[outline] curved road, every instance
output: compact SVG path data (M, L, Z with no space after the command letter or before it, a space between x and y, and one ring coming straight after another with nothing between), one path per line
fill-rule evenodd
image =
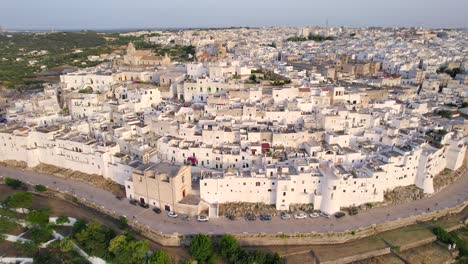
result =
M242 219L231 221L223 217L204 223L194 221L186 222L182 220L169 218L163 213L159 215L154 213L151 209L144 209L138 206L130 205L126 199L118 201L113 194L83 182L39 173L29 170L24 170L0 166L0 176L13 178L33 184L40 184L76 195L101 206L120 215L125 215L131 221L136 221L157 231L168 234L174 233L185 234L207 233L212 234L237 233L292 233L323 232L332 231L341 232L401 218L454 206L468 200L468 171L463 174L457 181L431 197L402 204L375 208L363 211L354 216L349 216L339 219L332 218L328 219L321 217L313 219L309 218L301 220L290 219L286 221L276 217L267 222L261 221L248 222Z

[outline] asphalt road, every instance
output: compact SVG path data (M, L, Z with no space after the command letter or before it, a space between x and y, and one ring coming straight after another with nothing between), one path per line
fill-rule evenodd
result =
M118 201L113 194L86 183L35 172L31 170L24 170L0 166L0 176L14 178L33 184L41 184L51 188L58 189L83 198L118 214L126 216L131 221L136 221L157 231L168 234L172 233L187 234L205 233L212 234L237 233L286 233L325 232L332 231L341 232L384 222L454 206L468 200L468 171L463 174L456 182L431 197L399 205L395 205L370 209L353 216L347 216L340 219L333 218L328 219L321 217L317 218L282 220L277 216L270 221L265 222L257 220L251 223L243 219L231 221L223 217L212 219L208 222L197 222L193 219L188 222L178 219L169 218L164 212L160 215L156 214L150 209L145 209L138 206L130 205L126 199Z

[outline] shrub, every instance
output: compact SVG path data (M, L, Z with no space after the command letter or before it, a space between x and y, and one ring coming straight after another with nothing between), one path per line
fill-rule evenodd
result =
M31 193L25 192L17 192L12 195L13 196L8 197L5 203L8 207L13 208L26 208L28 209L32 207L33 203L33 196Z
M22 185L23 187L23 182L19 180L7 177L6 179L5 177L5 183L6 185L11 187L15 189L17 189L21 187Z
M68 217L66 216L60 216L62 217L58 217L55 222L57 223L55 224L62 224L69 223L70 221Z
M148 264L170 264L174 263L170 257L168 253L162 250L155 250L151 255L148 260Z
M128 227L128 221L126 217L124 216L120 216L119 219L118 227L121 229L124 229Z
M47 191L47 188L43 185L39 184L35 186L35 190L38 192L43 192Z

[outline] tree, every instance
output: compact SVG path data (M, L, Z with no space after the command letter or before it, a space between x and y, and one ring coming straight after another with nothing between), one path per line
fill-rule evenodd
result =
M109 255L107 249L109 245L109 241L114 237L114 233L109 228L103 227L100 223L96 222L91 222L85 228L75 235L76 242L90 255L99 257L104 258Z
M250 81L255 82L256 82L256 78L257 78L255 74L251 74L249 78Z
M78 219L74 224L72 228L72 235L74 236L79 233L84 229L85 229L87 225L85 221L81 219Z
M162 250L157 250L152 253L148 260L148 264L172 264L174 263L167 252Z
M134 240L130 238L125 234L120 234L114 238L110 241L108 250L112 253L114 257L113 259L113 263L120 264L120 263L125 264L127 263L132 264L136 264L143 263L147 254L149 250L149 246L148 241L144 240L145 241L140 241Z
M49 241L52 237L53 230L49 227L39 226L35 226L30 229L31 240L35 242L36 244L40 244Z
M204 234L198 234L193 237L193 238L190 244L189 252L191 256L192 256L199 262L207 262L209 259L213 254L213 245L212 240L208 235Z
M22 241L18 241L14 243L14 245L15 249L21 252L24 256L28 257L32 257L38 250L38 247L35 243L31 241L27 241L23 242Z
M128 221L126 217L125 216L121 216L119 217L119 221L118 225L120 229L124 229L128 227Z
M231 235L225 234L220 240L218 244L218 246L219 254L229 263L233 263L237 259L240 248L240 245L238 241Z
M442 117L449 119L452 119L452 112L448 110L440 110L436 113Z
M61 251L64 252L69 252L74 249L74 246L72 241L67 237L67 238L62 239L59 246Z
M43 185L39 184L35 186L35 190L38 192L43 192L47 191L47 188Z
M19 192L15 193L11 196L7 198L6 203L7 206L13 208L24 208L28 209L32 207L33 203L33 196L31 193L25 192Z
M5 179L5 183L6 185L11 187L15 189L16 189L20 188L23 184L23 182L19 180L15 179L13 179L8 177L6 178Z
M9 218L5 217L0 217L0 234L7 233L11 232L13 230L19 226L18 224Z
M26 222L27 222L33 225L45 226L49 223L50 211L49 209L40 209L36 210L33 210L27 214L26 219L25 217Z

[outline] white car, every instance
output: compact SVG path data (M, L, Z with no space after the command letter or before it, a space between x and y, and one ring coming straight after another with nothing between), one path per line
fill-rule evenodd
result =
M320 216L317 212L312 212L314 213L309 214L310 218L316 218Z
M170 211L166 214L170 217L173 218L177 218L178 217L178 213L177 215L174 211Z
M306 214L303 212L299 212L295 214L294 213L294 218L297 219L305 219L307 218L307 214Z
M202 222L207 222L209 221L209 217L208 216L200 215L197 217L197 221Z

